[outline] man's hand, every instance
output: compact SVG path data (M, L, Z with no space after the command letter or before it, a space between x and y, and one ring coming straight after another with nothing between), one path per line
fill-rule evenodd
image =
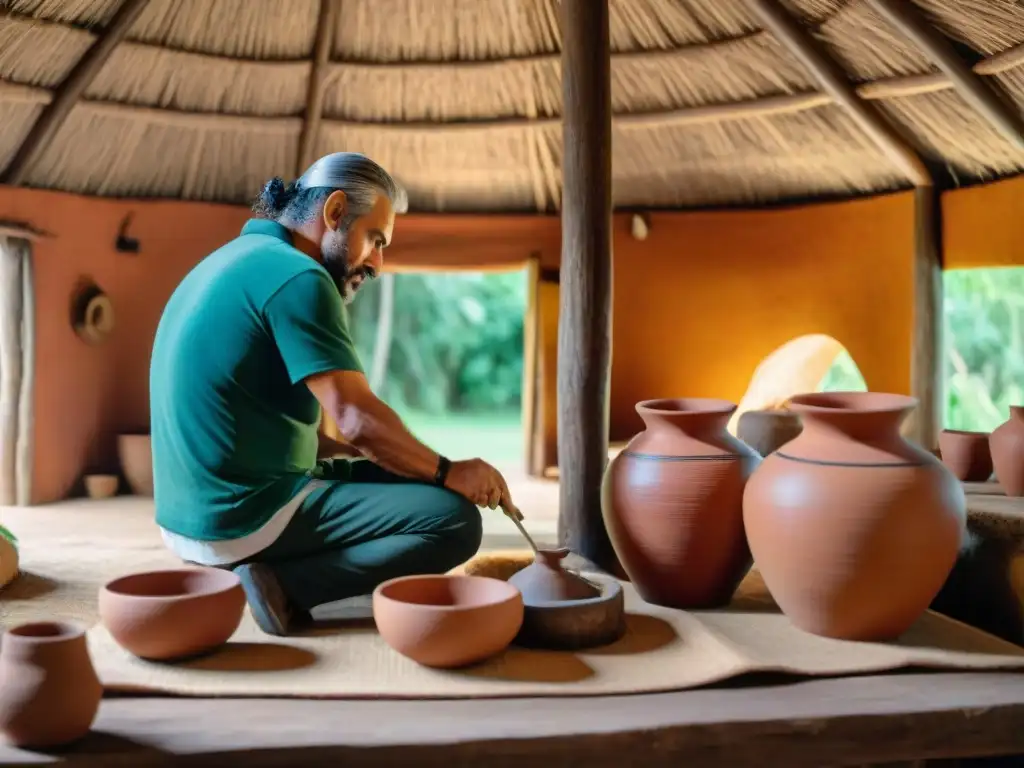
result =
M478 506L496 509L503 500L510 500L509 490L504 479L497 469L481 459L470 459L452 463L447 476L446 487L460 494Z

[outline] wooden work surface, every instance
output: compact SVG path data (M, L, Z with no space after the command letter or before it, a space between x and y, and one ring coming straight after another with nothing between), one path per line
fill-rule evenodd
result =
M384 766L521 768L542 759L559 768L642 765L811 768L932 758L1024 754L1024 672L947 673L917 672L813 680L762 676L743 678L709 688L671 693L609 697L425 701L329 701L266 699L107 698L103 703L92 735L63 754L43 755L0 746L0 765L60 762L76 766L147 768L151 766ZM978 591L967 590L965 601L978 606ZM574 557L571 567L586 568L593 565ZM121 510L118 518L126 523L135 518Z
M1024 673L912 673L818 680L749 679L719 687L675 693L615 697L432 701L428 702L111 698L104 701L92 735L64 755L42 755L0 747L0 764L65 761L71 765L142 768L167 765L324 766L477 766L522 768L525 760L549 760L558 767L644 765L762 767L770 754L771 765L812 768L936 757L958 757L1024 753Z

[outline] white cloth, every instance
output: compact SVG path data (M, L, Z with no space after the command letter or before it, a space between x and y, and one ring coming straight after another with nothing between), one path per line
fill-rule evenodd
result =
M206 566L220 566L229 565L252 557L273 544L283 532L307 496L315 490L326 484L322 480L311 480L286 504L281 508L262 526L250 534L236 539L215 541L202 541L189 538L161 528L161 532L165 545L174 553L183 560Z

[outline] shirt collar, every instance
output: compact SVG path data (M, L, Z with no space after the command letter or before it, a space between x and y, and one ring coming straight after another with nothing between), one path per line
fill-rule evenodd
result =
M288 229L276 222L266 219L258 219L254 218L247 221L241 231L241 235L256 234L272 236L290 245L294 245L292 236Z

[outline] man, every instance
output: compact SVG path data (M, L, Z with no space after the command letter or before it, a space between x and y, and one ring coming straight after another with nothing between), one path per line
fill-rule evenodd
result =
M383 168L358 153L337 153L321 158L290 186L275 178L266 185L253 209L261 218L249 220L238 237L204 259L182 281L167 304L156 333L150 371L151 426L157 523L169 548L189 563L232 568L241 578L254 618L265 632L283 636L308 622L314 606L368 593L383 580L407 574L444 572L476 554L483 530L478 506L493 508L509 500L507 485L497 470L480 459L452 462L415 439L392 410L371 392L356 355L344 307L362 283L381 272L383 250L391 241L396 213L405 212L405 194ZM348 445L317 435L321 409L335 422ZM325 459L342 454L354 459Z

